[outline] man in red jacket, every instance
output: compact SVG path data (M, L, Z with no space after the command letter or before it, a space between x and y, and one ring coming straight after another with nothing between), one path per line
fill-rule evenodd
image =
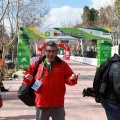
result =
M66 88L65 84L72 85L70 86L77 84L78 77L79 76L73 73L73 72L66 62L60 59L57 55L58 50L57 46L55 42L50 41L48 42L47 42L45 50L45 56L43 56L42 61L39 65L38 68L38 70L34 78L33 78L32 74L36 64L36 62L32 63L26 72L23 80L23 83L29 85L33 82L31 81L34 80L34 83L32 87L34 89L35 93L35 97L36 115L36 120L49 120L49 117L52 117L53 120L65 120L64 100L65 92L66 92Z

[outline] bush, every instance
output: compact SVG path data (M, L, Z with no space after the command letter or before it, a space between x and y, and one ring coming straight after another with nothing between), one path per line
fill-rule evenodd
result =
M14 69L15 68L15 64L11 62L7 63L6 64L7 68L10 69Z

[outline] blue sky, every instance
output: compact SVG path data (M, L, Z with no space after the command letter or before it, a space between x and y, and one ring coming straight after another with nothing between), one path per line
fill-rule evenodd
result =
M48 0L50 4L50 5L52 8L56 8L64 6L68 6L77 8L81 8L86 5L88 6L92 5L92 2L89 0Z
M113 4L115 0L47 0L49 5L50 5L50 11L49 18L47 15L47 20L44 25L44 27L63 27L63 25L67 27L73 27L76 23L78 23L82 22L81 15L82 15L84 6L88 6L90 8L92 7L98 10L102 7L104 7L108 5L113 5ZM68 25L69 22L69 26Z

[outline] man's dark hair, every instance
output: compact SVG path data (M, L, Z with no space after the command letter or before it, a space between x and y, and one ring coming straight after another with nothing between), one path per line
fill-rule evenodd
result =
M52 41L48 41L46 45L47 48L47 46L56 47L57 49L57 44L56 43Z
M120 43L118 46L118 53L120 56Z
M0 50L0 54L2 54L2 50Z

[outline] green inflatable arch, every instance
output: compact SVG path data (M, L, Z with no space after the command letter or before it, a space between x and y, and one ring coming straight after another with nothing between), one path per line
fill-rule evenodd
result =
M98 63L97 61L98 66L102 63L108 58L111 57L111 32L112 32L111 28L42 28L38 30L32 27L21 27L19 28L18 41L18 67L19 69L24 67L24 69L27 69L29 67L30 63L30 56L31 52L30 51L29 40L32 39L36 39L40 38L45 39L62 39L60 38L67 39L73 39L77 38L88 39L96 39L97 41L97 55Z

